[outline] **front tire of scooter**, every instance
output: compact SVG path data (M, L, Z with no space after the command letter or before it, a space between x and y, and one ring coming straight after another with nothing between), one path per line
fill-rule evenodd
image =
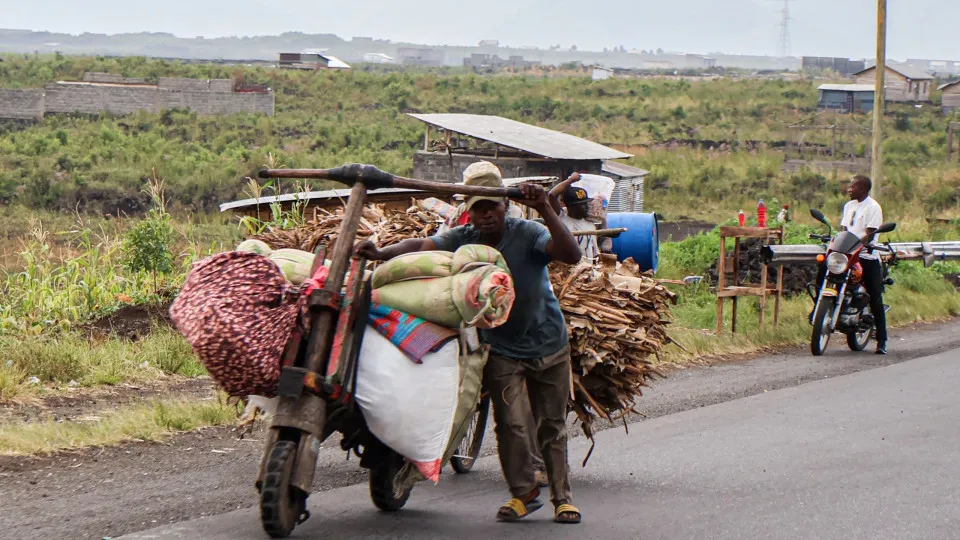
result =
M293 441L279 440L269 449L260 492L260 512L263 529L272 538L284 538L290 535L294 528L305 519L306 513L305 507L306 495L298 488L291 485L297 453L297 444Z
M403 508L409 498L412 487L407 488L397 496L394 489L394 481L403 466L403 458L398 454L391 451L391 456L383 463L369 470L369 485L371 500L378 509L385 512L396 512Z

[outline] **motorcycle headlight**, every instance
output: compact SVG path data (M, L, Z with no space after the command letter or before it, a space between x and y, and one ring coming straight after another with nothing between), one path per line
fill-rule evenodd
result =
M847 269L848 263L848 258L844 253L834 252L827 257L827 269L830 274L838 274L842 273Z

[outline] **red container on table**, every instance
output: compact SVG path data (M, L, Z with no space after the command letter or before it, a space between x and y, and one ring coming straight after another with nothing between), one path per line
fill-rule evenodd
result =
M757 218L759 227L767 227L766 212L766 206L763 200L761 198L757 207Z

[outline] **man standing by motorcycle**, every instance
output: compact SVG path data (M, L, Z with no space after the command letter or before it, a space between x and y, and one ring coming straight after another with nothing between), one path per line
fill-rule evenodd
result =
M877 201L870 196L872 181L868 176L856 175L851 180L847 191L851 200L844 205L840 231L848 231L859 237L864 245L874 241L875 235L883 220L882 208ZM884 279L882 263L877 255L872 253L861 253L860 260L863 270L862 283L870 297L870 308L875 321L877 348L875 354L886 355L887 333L885 309L882 296ZM826 275L826 264L822 263L818 269L817 288L821 288Z

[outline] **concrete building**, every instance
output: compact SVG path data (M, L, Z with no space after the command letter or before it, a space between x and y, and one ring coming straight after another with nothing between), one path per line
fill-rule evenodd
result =
M397 62L394 58L382 53L367 53L363 55L363 60L365 63L382 64L396 64Z
M608 68L600 66L593 66L591 72L591 76L592 80L606 80L613 77L614 71L613 69Z
M694 54L685 54L685 60L684 67L688 69L706 69L715 67L718 64L715 58L707 56Z
M414 155L414 178L442 182L461 182L464 169L472 163L483 160L492 162L500 168L504 178L549 177L565 178L574 172L602 175L612 178L617 185L610 202L623 211L639 211L643 201L643 178L648 172L615 161L633 156L614 149L571 135L495 116L463 114L408 114L426 124L424 149ZM430 146L433 140L441 140L438 146Z
M338 58L324 52L306 51L298 53L280 53L279 58L278 67L285 69L319 70L324 69L350 69L349 65Z
M836 110L846 113L860 112L865 113L872 111L874 103L875 86L867 84L824 84L817 88L819 92L818 108L823 109Z
M948 60L907 59L905 64L913 68L927 73L931 73L940 76L951 76L960 75L960 61Z
M847 58L831 57L810 57L805 56L801 58L802 70L832 70L844 76L850 76L863 70L867 67L864 60L854 61Z
M432 67L442 66L444 63L444 51L439 49L416 47L398 47L397 52L399 63L403 65L414 65Z
M931 87L933 83L933 77L926 73L906 65L900 64L886 65L885 78L885 84L886 100L896 102L929 102ZM859 84L874 85L876 77L876 66L872 66L854 74L854 83Z
M945 115L953 111L960 109L960 80L946 84L942 85L937 90L941 92L942 104L942 109Z

